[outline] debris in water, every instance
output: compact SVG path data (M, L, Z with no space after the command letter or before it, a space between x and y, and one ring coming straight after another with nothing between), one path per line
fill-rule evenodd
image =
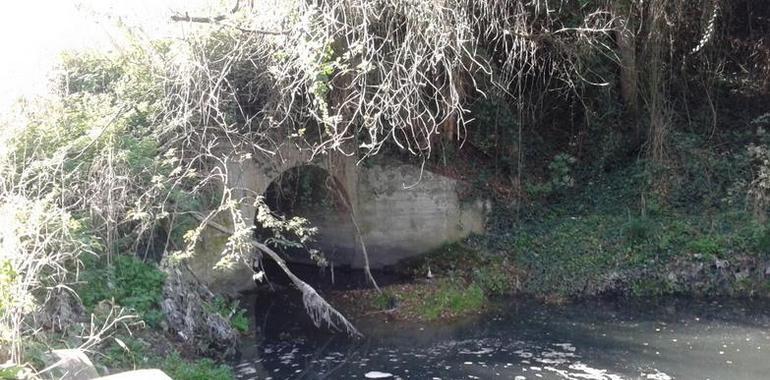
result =
M384 372L376 371L370 371L365 374L365 378L370 379L382 379L389 378L393 377L393 374Z
M470 355L483 355L488 354L494 352L494 349L490 348L481 348L481 349L474 351L469 350L465 349L460 350L459 354Z

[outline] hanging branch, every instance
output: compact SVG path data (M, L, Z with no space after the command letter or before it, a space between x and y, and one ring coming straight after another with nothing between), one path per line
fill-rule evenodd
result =
M183 15L175 15L171 16L171 21L182 22L207 23L218 23L226 19L226 16L220 15L213 17L200 17L190 16L186 13Z
M346 207L355 230L357 240L361 246L363 258L364 258L364 271L368 280L381 295L382 291L378 285L371 272L370 267L368 254L359 225L355 216L354 210L348 199L336 183L331 176L328 176L326 184L327 188L333 188L337 194L338 198L344 202L344 206Z
M359 337L363 336L346 318L319 295L315 289L293 274L284 261L279 255L264 244L254 241L254 246L267 255L275 262L276 262L303 295L303 303L316 328L320 326L323 321L331 328L339 329L338 323L351 336Z
M284 272L303 296L303 304L316 327L320 327L323 321L331 328L345 330L350 336L360 337L364 336L344 316L319 295L317 291L294 274L288 267L285 261L274 251L262 243L252 239L251 244L262 252L268 255ZM234 236L236 232L225 226L210 220L206 221L196 214L191 214L201 222L221 232Z
M241 31L251 33L267 35L283 35L287 32L245 28L232 25L228 25L221 23L228 18L224 15L220 15L212 17L189 16L186 12L184 15L179 14L171 16L171 20L177 22L207 23L208 24L219 24L232 27Z

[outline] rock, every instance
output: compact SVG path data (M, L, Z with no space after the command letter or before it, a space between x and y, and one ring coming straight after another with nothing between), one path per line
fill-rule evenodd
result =
M389 378L393 377L393 374L384 372L376 371L370 371L365 374L365 378L370 379L382 379Z
M63 380L89 380L99 377L99 375L90 359L81 351L76 349L64 349L60 350L55 350L50 353L47 358L46 366L52 368L44 374L44 378L49 378Z
M171 378L159 369L144 369L138 370L124 372L104 377L100 377L94 380L133 380L137 379L148 380L172 380Z

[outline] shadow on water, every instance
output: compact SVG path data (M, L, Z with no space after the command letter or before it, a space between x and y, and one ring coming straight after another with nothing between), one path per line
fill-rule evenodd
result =
M289 336L300 336L321 339L336 337L340 334L325 328L317 328L305 311L302 301L302 295L278 266L271 261L264 261L263 266L269 280L255 291L244 295L243 304L250 307L257 332L268 342L275 340L282 340ZM289 263L291 271L323 295L328 292L372 288L363 270L344 267L334 269L334 276L330 267L321 267L312 265ZM411 279L386 268L379 270L372 270L373 275L380 286L386 286L406 282Z
M242 361L237 367L240 378L305 379L360 379L376 371L404 379L593 379L597 380L638 379L753 379L770 378L770 302L763 300L711 300L676 298L619 300L593 299L565 305L546 305L534 300L497 300L487 313L461 320L431 324L384 321L370 317L353 321L366 337L356 340L315 327L305 313L298 292L284 288L274 293L254 295L254 314L258 330L264 334L263 340L246 344ZM264 372L258 376L244 368L258 366Z

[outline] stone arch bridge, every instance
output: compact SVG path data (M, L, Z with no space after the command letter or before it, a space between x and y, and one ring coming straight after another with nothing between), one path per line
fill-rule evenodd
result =
M399 261L437 248L449 242L457 241L483 230L487 205L479 200L462 200L457 193L460 184L457 180L424 170L412 165L359 165L356 158L338 154L325 155L311 159L310 153L285 144L273 157L247 157L238 162L229 162L224 166L234 197L242 199L241 212L245 220L254 223L257 209L252 205L257 196L264 194L270 185L285 172L294 168L311 165L324 169L334 180L347 198L346 202L355 214L368 254L371 268L379 268L395 264ZM242 263L228 269L214 269L216 263L220 260L228 235L219 230L209 227L205 231L193 257L190 261L190 268L196 276L216 292L232 293L254 288L253 271ZM315 224L319 231L321 247L328 260L339 266L348 266L355 269L363 267L363 256L354 231L342 221L329 217Z

